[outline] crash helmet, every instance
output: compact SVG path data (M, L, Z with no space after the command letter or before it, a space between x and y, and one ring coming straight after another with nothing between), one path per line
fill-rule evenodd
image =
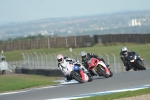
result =
M64 56L62 54L58 54L57 56L57 60L60 64L61 63L64 61Z
M80 54L83 60L84 59L87 57L87 53L84 51L83 50Z
M128 53L128 49L126 47L122 47L121 50L122 54L126 56Z

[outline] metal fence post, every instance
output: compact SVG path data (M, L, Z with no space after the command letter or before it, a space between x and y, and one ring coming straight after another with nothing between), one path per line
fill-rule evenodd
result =
M44 52L43 54L45 55L46 59L46 69L48 67L47 62L47 56Z
M20 53L23 55L23 60L25 60L25 56L24 53Z
M105 53L105 54L107 58L107 62L109 65L109 58L108 54Z
M50 55L51 61L50 66L52 66L52 56L49 52L48 54Z
M43 58L41 53L39 53L41 57L42 66L41 70L43 67Z
M33 53L35 54L37 58L36 59L37 61L35 65L36 66L35 69L37 68L38 64L38 56L36 52Z
M112 54L114 58L114 62L115 72L116 74L116 58L114 54L112 53L110 54Z
M33 69L34 67L34 58L32 54L33 53L30 53L31 57L31 61L32 63L31 62Z
M26 52L26 54L28 57L28 65L30 69L29 57L29 56Z
M26 60L25 59L25 54L24 53L20 53L23 55L23 65L24 65Z

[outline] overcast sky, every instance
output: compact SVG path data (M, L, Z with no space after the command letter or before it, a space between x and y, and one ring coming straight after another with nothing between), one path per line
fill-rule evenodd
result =
M121 11L140 10L150 10L150 0L0 0L0 24L2 24L14 22L18 22L35 20L40 19L48 18L65 17L82 16L87 15L91 15L107 13L111 13Z

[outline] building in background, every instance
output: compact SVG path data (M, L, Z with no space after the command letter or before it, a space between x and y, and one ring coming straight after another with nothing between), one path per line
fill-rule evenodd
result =
M141 23L140 19L132 19L131 24L133 26L141 26Z

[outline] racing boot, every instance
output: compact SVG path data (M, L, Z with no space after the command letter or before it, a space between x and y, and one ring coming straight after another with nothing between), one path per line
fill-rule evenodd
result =
M67 77L66 75L64 81L67 82L68 82L72 80L72 77L67 75Z

